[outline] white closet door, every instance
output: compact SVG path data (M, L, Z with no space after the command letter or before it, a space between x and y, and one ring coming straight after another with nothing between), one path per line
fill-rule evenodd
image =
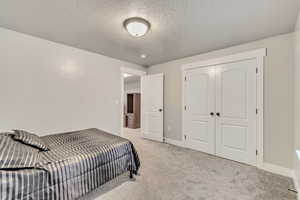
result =
M215 77L214 68L202 68L194 70L190 70L186 72L185 91L185 117L184 134L186 146L206 153L215 154L215 120L214 116L215 104Z
M216 119L216 154L219 156L240 162L254 165L256 162L256 67L257 65L256 60L248 60L239 62L221 65L216 67L216 110L217 114Z

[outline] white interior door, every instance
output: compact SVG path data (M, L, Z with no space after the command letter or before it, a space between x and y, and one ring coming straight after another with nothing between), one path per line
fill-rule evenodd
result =
M256 59L250 60L216 66L216 114L217 112L216 121L216 154L219 156L240 162L254 165L256 162L256 65L257 67Z
M211 154L215 154L215 119L214 115L215 105L215 77L214 68L213 67L209 68L201 68L194 70L190 70L186 72L185 81L185 109L184 113L185 117L184 130L184 140L187 146L194 149Z
M156 74L152 75L142 76L141 81L141 126L143 137L149 139L158 141L163 142L163 115L164 111L163 104L164 84L163 86L164 78L164 74Z

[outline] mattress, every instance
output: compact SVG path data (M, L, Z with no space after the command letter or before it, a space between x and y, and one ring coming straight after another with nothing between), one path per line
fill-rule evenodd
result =
M0 200L23 199L31 199L44 200L53 199L66 200L77 199L80 197L122 174L129 171L136 175L140 166L138 155L132 143L128 140L105 132L97 129L83 130L46 136L42 137L43 141L50 147L50 151L40 152L39 161L37 165L32 169L0 170Z

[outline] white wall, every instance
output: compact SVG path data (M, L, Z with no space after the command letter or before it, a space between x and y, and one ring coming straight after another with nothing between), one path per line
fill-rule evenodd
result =
M94 127L118 134L120 131L120 102L121 96L120 89L121 85L120 74L120 67L129 67L141 70L145 70L143 67L100 55L33 37L15 32L0 28L0 130L3 131L15 128L24 129L38 133L42 135L50 133Z
M294 47L295 49L295 74L294 72L295 78L295 85L294 89L295 93L295 102L294 100L295 106L294 112L295 120L294 126L295 140L294 138L295 142L294 156L295 160L294 165L296 177L298 182L298 187L300 184L300 154L299 157L296 153L296 149L300 151L300 78L299 80L300 74L300 15L299 15L295 29Z
M163 72L165 75L164 113L165 127L164 133L167 138L181 140L182 136L181 129L182 123L181 104L182 106L181 65L189 63L214 58L260 48L268 48L268 55L265 60L264 77L264 105L264 161L285 167L292 168L292 160L294 140L293 135L293 51L293 34L287 34L237 46L208 53L169 62L153 66L148 69L148 73L159 73ZM171 128L169 131L168 126Z

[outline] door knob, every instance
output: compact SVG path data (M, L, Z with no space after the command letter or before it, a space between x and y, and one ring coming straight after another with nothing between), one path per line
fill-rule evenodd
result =
M212 116L214 116L214 113L212 112L209 114Z
M220 117L220 113L216 113L217 116Z
M159 112L162 112L163 110L164 109L159 109Z

